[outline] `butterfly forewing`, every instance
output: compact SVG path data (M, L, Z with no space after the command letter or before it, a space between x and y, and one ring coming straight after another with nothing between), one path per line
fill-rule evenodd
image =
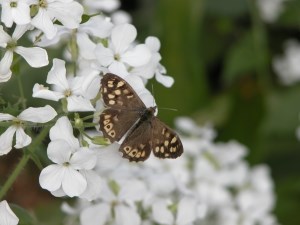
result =
M106 105L112 108L126 108L127 110L142 109L146 109L146 107L139 97L130 85L124 80L118 76L117 76L113 74L107 74L102 78L101 83L101 92L105 105Z
M129 132L127 136L121 145L119 150L123 153L123 157L129 159L129 161L145 161L149 156L151 152L152 147L151 144L151 136L152 128L150 123L146 122L142 123L141 122L138 126L134 126L132 130L130 131Z
M152 130L152 146L153 152L156 157L163 158L176 158L180 156L183 152L183 147L180 139L176 133L166 125L157 118L155 117L152 122L153 129Z

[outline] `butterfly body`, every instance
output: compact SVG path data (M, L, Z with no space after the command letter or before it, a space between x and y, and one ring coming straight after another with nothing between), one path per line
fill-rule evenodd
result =
M101 92L104 102L107 107L100 115L100 128L103 133L103 136L112 142L121 140L121 138L125 136L125 138L121 145L119 150L123 153L123 157L129 159L129 161L145 161L153 150L154 155L160 158L176 158L182 154L183 150L182 144L177 134L155 116L156 106L147 108L133 89L126 81L114 74L105 74L101 81Z

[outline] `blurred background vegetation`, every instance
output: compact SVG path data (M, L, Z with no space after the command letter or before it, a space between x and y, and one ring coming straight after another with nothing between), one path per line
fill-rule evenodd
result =
M132 23L137 27L139 40L143 42L148 35L157 36L161 41L162 64L166 67L168 74L175 78L175 84L169 90L153 80L149 85L150 91L153 84L155 97L159 107L176 108L177 112L166 110L159 110L159 117L171 125L177 116L190 116L201 124L212 123L218 133L217 141L237 140L248 147L249 151L248 160L251 165L264 163L270 166L275 184L277 197L275 212L280 224L291 225L300 224L299 209L300 211L300 142L296 137L296 130L299 125L300 99L300 83L289 86L282 85L272 66L273 56L282 55L284 48L283 44L288 38L300 39L300 0L286 0L283 11L275 22L267 23L262 20L255 0L133 0L129 1L123 0L121 8L133 16ZM31 173L36 166L32 165L33 169L29 167L18 180L8 198L25 206L37 208L41 211L38 215L43 219L43 214L48 215L49 205L37 207L36 202L53 202L49 194L38 186L38 172ZM0 168L1 183L14 166L20 153L13 150L8 156L1 157ZM4 97L15 101L17 81L12 79L6 87L0 87ZM52 63L47 67L43 68L43 74L34 76L34 80L23 79L25 86L32 87L35 82L43 83ZM19 189L22 194L26 188L33 190L25 196L15 196ZM38 100L28 99L33 106L45 105ZM59 202L55 202L53 207L60 215ZM27 88L25 96L31 96L31 88ZM25 70L30 71L30 67L25 64ZM51 58L57 57L53 51ZM57 216L55 220L60 221L61 217ZM8 167L4 162L10 162ZM35 181L28 182L31 178Z
M176 116L187 115L192 117L201 124L211 122L217 130L219 141L237 140L248 147L249 151L248 159L250 164L266 163L270 166L276 187L277 201L275 212L281 224L290 225L300 224L299 212L300 208L300 143L296 136L296 130L299 125L300 99L300 85L296 83L290 86L284 86L280 82L272 67L273 56L283 55L284 43L287 39L300 39L300 0L287 0L284 4L284 9L275 22L271 23L263 22L255 0L169 0L158 1L149 0L123 1L124 7L133 17L133 22L139 31L139 38L142 42L148 35L157 36L161 41L162 64L167 68L168 74L176 78L173 88L167 89L153 81L155 95L158 106L178 109L176 113L166 110L159 110L159 117L171 124Z

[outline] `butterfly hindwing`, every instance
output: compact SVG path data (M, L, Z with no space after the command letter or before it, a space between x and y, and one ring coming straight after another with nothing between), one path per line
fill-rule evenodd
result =
M152 128L150 123L148 122L144 122L142 123L137 123L128 134L125 139L121 145L119 150L123 153L123 157L129 159L129 161L145 161L149 156L151 152L152 147L151 144L151 136Z
M107 74L102 78L101 83L101 92L105 105L106 105L113 108L125 108L128 110L134 109L147 108L146 107L139 97L130 85L124 80L120 77L113 74Z
M183 152L183 147L180 139L178 135L171 129L157 118L155 116L152 123L153 127L152 132L152 147L154 155L159 158L176 158L180 156Z

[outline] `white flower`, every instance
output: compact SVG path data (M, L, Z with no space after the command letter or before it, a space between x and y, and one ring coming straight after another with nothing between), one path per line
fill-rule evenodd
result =
M160 224L171 225L175 224L178 225L192 225L196 219L197 215L196 210L196 200L188 197L184 197L179 201L178 205L176 217L173 214L168 208L169 205L167 200L157 200L152 206L152 210L153 220L158 223Z
M276 21L280 14L283 10L283 4L285 0L257 0L258 7L260 11L261 15L261 16L266 22L270 22L271 23Z
M54 25L52 20L57 20L63 24L66 28L74 29L78 27L81 21L81 17L83 13L83 7L79 3L72 0L34 0L39 7L38 13L31 21L32 25L39 29L43 31L48 39L52 39L56 35L57 29Z
M14 135L16 132L16 141L15 148L22 148L29 145L31 142L31 137L24 132L24 128L26 127L26 122L41 123L45 123L53 119L57 114L55 110L51 106L47 105L47 106L35 108L31 107L26 109L22 112L16 117L8 114L0 113L0 121L12 121L13 125L10 126L0 137L0 156L9 153L12 148L12 144Z
M161 55L159 53L160 46L160 42L158 38L154 37L148 37L145 42L146 46L151 50L151 58L149 62L148 63L138 67L133 68L130 72L132 74L138 75L146 79L150 79L151 78L155 75L157 81L167 87L171 87L174 83L174 79L170 76L164 75L166 73L166 69L159 63L161 59Z
M1 20L5 25L7 27L11 27L14 21L17 25L24 25L30 23L31 20L30 15L30 10L29 5L30 7L30 2L27 0L4 0L1 2L2 8L1 16Z
M291 85L295 83L300 81L300 63L299 65L300 57L300 45L298 41L294 40L288 40L285 44L285 51L284 56L279 57L275 57L273 61L273 67L275 71L279 77L281 82L286 85Z
M27 62L32 67L36 68L44 66L48 64L48 57L47 53L44 49L37 47L27 47L17 46L17 42L20 37L28 30L28 25L16 26L11 38L4 30L2 26L0 26L0 46L7 49L0 63L0 83L8 81L11 77L12 73L10 69L13 59L13 52L15 52L23 57Z
M113 209L115 217L115 225L137 225L141 224L141 219L137 212L136 208L134 203L143 199L146 193L146 189L144 183L140 181L136 180L127 180L125 181L118 181L118 183L114 183L114 185L117 185L119 190L113 192L109 186L105 185L101 196L102 200L101 202L95 205L88 207L81 212L80 216L80 220L82 225L103 225L110 221L112 216L111 214Z
M90 37L95 38L102 38L100 39L106 38L111 34L111 30L113 25L106 17L99 15L88 18L90 19L84 23L80 24L75 33L80 56L88 60L92 60L96 59L94 51L95 51L96 45L91 39ZM73 37L75 30L59 25L54 25L57 29L57 33L55 37L50 40L44 36L37 42L38 46L44 47L47 46L52 46L58 43L60 43L64 40L69 41L72 35ZM77 64L81 64L81 59L79 59Z
M71 197L78 196L84 193L88 185L87 177L94 175L87 172L93 169L96 163L96 158L93 152L87 148L84 147L80 147L78 140L73 135L72 127L67 117L61 117L51 129L50 132L50 137L51 141L48 146L47 150L48 158L56 164L50 165L43 169L40 175L39 181L42 188L46 189L56 196L60 196L67 195ZM88 196L90 196L89 192Z
M10 208L6 200L4 200L0 202L0 224L3 225L17 225L19 221L19 219L18 218Z
M108 67L109 71L116 74L123 76L128 74L128 67L136 67L144 65L148 63L151 57L151 52L145 44L140 44L133 47L132 48L132 44L136 37L137 33L136 29L133 25L129 24L123 24L115 26L112 30L111 39L109 43L108 49L101 44L97 45L95 52L98 61L101 66Z
M84 76L79 76L72 78L67 79L66 74L65 61L58 59L53 59L53 66L49 72L46 81L48 84L52 84L55 91L52 91L42 85L35 84L33 88L33 97L42 98L57 101L62 98L66 98L68 111L93 111L95 110L90 101L92 99L98 94L100 86L100 77L96 74L91 74Z
M92 14L102 12L100 11L110 12L114 11L118 8L120 7L120 1L118 0L96 0L98 1L92 0L83 0L83 5L84 5L86 10L88 14Z

